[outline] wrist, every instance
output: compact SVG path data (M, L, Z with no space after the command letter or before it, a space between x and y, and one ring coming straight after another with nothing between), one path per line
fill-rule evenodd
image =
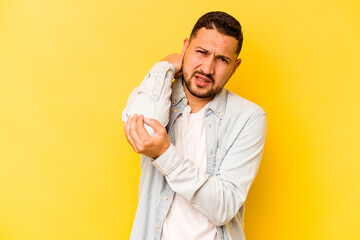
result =
M154 156L150 157L155 160L165 153L168 149L170 146L170 142L165 145L163 145L162 149L156 154Z

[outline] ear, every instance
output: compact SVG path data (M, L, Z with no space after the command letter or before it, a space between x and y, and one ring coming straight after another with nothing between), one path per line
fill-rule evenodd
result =
M234 68L231 74L232 75L233 75L238 67L242 61L241 59L237 59L235 63Z
M189 39L187 38L185 38L183 44L182 55L181 53L182 57L184 57L187 47L188 49L189 43Z

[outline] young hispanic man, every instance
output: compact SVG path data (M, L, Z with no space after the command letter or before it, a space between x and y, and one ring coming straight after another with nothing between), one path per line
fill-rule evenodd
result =
M145 94L144 106L150 106L145 109L138 109L138 114L129 114L124 124L125 135L129 143L136 152L141 154L141 174L139 186L139 202L130 238L135 240L146 239L170 240L175 239L213 240L244 239L244 203L248 192L258 170L264 146L266 127L266 114L261 107L225 89L224 86L242 62L238 58L242 45L243 37L240 24L236 19L224 12L209 12L201 17L194 26L189 39L184 40L181 55L173 54L166 57L152 68L142 84L144 87L134 90L135 94ZM162 96L169 96L169 109L150 108L151 104L155 104ZM152 109L158 114L165 113L166 122L161 125L154 115L140 114L148 109ZM155 132L150 135L144 126L150 126Z

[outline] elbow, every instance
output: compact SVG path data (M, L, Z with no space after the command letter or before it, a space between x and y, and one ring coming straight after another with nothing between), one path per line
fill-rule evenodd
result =
M210 221L216 226L222 226L229 222L232 218L232 217L228 218L216 218Z
M216 226L222 226L226 224L232 220L238 213L240 209L243 205L243 203L241 203L239 207L233 207L235 208L229 207L225 207L217 209L215 215L210 218L212 219L208 219Z
M226 186L228 187L225 187L223 192L219 196L217 200L217 204L215 204L215 208L213 212L214 214L211 220L216 226L220 226L224 225L230 221L236 216L243 205L245 200L245 198L241 192L238 188L231 188L230 186Z

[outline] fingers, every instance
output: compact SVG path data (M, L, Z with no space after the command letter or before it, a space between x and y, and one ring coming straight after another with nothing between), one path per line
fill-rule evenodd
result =
M133 148L135 152L140 153L155 159L166 151L171 144L170 139L166 132L166 130L157 120L153 119L145 119L144 116L135 114L133 117L129 117L127 121L124 125L124 129L126 137L129 143ZM144 122L155 130L155 134L152 136L150 136L144 126Z
M165 132L166 132L165 128L155 119L144 118L144 122L154 129L156 135L157 134L163 134L165 130Z
M135 130L139 139L142 142L140 143L145 143L149 140L150 136L146 130L144 126L144 116L142 115L140 115L137 120L136 123L136 128Z
M139 143L141 143L140 139L136 130L137 124L139 118L137 114L135 114L132 118L130 122L129 131L130 136L137 148L138 150Z
M129 143L133 148L135 152L138 152L138 150L131 136L130 131L130 126L132 121L132 117L129 116L127 121L124 126L125 134L126 138Z
M138 116L136 113L133 117L129 117L128 120L125 125L125 134L128 141L133 148L135 152L140 153L142 152L145 146L149 143L150 137L144 126L144 119L143 115Z
M166 61L170 63L174 66L175 70L175 74L177 74L180 70L181 72L182 64L182 55L178 54L174 53L176 54L171 54L165 57L162 61Z

